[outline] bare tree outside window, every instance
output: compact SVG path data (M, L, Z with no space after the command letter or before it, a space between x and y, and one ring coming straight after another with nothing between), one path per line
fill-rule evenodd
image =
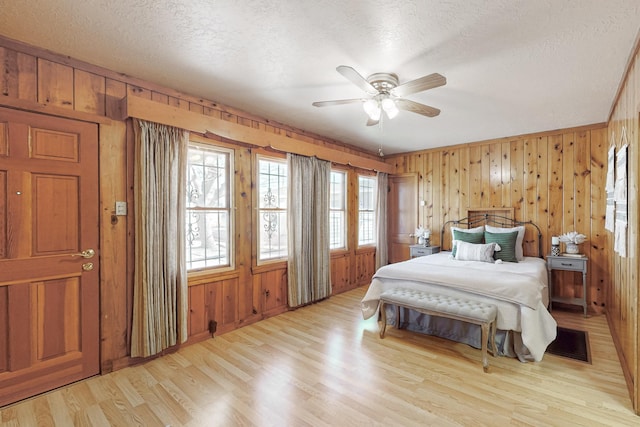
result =
M346 182L347 172L332 170L330 176L330 222L329 226L330 234L330 249L346 249L346 198L347 194L346 187Z
M359 221L358 232L358 242L359 246L368 245L373 245L376 243L375 236L375 204L376 182L376 178L362 175L359 178L358 209L358 217Z
M258 235L258 261L266 261L286 258L288 254L287 243L287 188L288 184L287 165L286 160L258 157L258 222L259 226Z
M232 189L232 182L230 178L232 169L232 151L211 147L191 145L189 147L187 173L186 245L187 270L221 267L228 267L232 265L232 217L231 213Z

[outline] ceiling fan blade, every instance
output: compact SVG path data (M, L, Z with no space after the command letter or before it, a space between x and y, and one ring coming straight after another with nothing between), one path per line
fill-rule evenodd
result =
M325 101L313 102L312 105L317 107L321 107L338 105L354 103L359 102L361 103L365 101L365 100L359 98L357 99L351 99L337 100Z
M435 73L410 81L391 89L390 93L395 96L400 97L441 86L446 85L446 78L438 73Z
M341 65L335 69L346 78L368 94L374 95L378 93L378 91L363 77L354 69L352 67Z
M440 110L436 108L419 103L410 100L404 99L396 99L395 102L397 107L404 110L423 115L429 117L434 117L440 114Z

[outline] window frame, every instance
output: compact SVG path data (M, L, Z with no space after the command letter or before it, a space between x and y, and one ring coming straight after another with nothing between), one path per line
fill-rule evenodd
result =
M286 262L288 259L288 251L284 256L261 259L261 238L262 234L261 219L262 212L266 209L261 207L261 203L260 196L261 192L260 187L260 162L265 161L283 164L287 167L286 172L287 187L289 176L288 163L286 157L282 157L275 155L261 153L257 153L255 157L255 177L256 183L254 192L255 194L255 208L256 214L255 218L256 236L254 240L256 245L255 258L257 266ZM265 210L276 212L285 212L285 222L288 214L288 206L283 207L269 208ZM288 187L287 189L287 206L288 204ZM285 223L284 228L287 229L287 224ZM287 231L287 240L288 238L288 229ZM288 248L288 240L287 242L287 250Z
M357 228L356 233L356 242L358 248L366 248L375 247L377 243L375 226L376 218L377 178L375 175L370 175L359 173L357 177L358 185L358 194L356 206L357 210L356 225ZM362 195L360 182L361 178L367 179L373 181L372 190L372 208L364 210L360 208L361 204ZM361 212L369 212L373 215L371 232L372 234L372 239L364 243L361 242Z
M236 254L235 227L236 220L235 215L235 179L234 175L235 167L235 149L215 144L201 138L195 138L192 134L188 144L187 155L192 147L197 149L225 154L227 159L225 168L227 188L226 200L227 208L203 208L195 209L185 206L185 228L190 211L227 211L228 220L228 243L227 251L228 263L223 265L194 268L186 267L188 276L206 273L220 273L235 270ZM185 238L185 250L188 251L189 246ZM187 158L187 173L188 175L189 161Z

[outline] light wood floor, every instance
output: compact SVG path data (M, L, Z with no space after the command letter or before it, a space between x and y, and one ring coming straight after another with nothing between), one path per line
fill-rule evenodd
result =
M105 376L95 377L0 410L0 426L109 426L217 426L255 425L270 426L475 425L501 426L640 425L640 419L634 413L604 315L585 319L577 313L553 312L561 325L589 330L593 364L587 364L547 354L541 363L520 363L515 359L490 357L490 373L483 373L479 351L462 344L389 328L385 340L379 340L376 319L363 320L359 308L365 287L333 297L328 301L275 317L182 349L175 353L140 366L124 369Z

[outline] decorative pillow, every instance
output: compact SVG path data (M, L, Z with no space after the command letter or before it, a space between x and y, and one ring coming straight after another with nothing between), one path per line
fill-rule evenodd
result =
M455 257L456 260L471 261L478 261L492 263L494 262L494 252L497 245L496 243L482 244L475 244L462 241L458 241L456 245L457 249Z
M475 244L483 243L484 236L484 232L468 232L457 229L453 231L453 239L452 243L453 245L452 252L452 256L456 257L457 250L457 246L458 242L465 242Z
M494 251L494 257L496 260L500 259L505 262L518 262L516 255L516 246L518 231L514 231L510 233L492 233L485 230L484 237L486 243L496 242L501 247L501 251Z
M455 255L456 245L456 239L455 232L458 231L461 233L484 233L484 225L479 226L481 227L469 228L451 227L451 256ZM477 243L483 243L481 241ZM484 239L484 234L483 237Z
M492 233L509 233L514 231L518 231L518 234L516 242L516 258L520 261L524 260L523 248L523 244L525 232L525 226L521 226L510 228L493 227L493 226L486 225L485 230Z

